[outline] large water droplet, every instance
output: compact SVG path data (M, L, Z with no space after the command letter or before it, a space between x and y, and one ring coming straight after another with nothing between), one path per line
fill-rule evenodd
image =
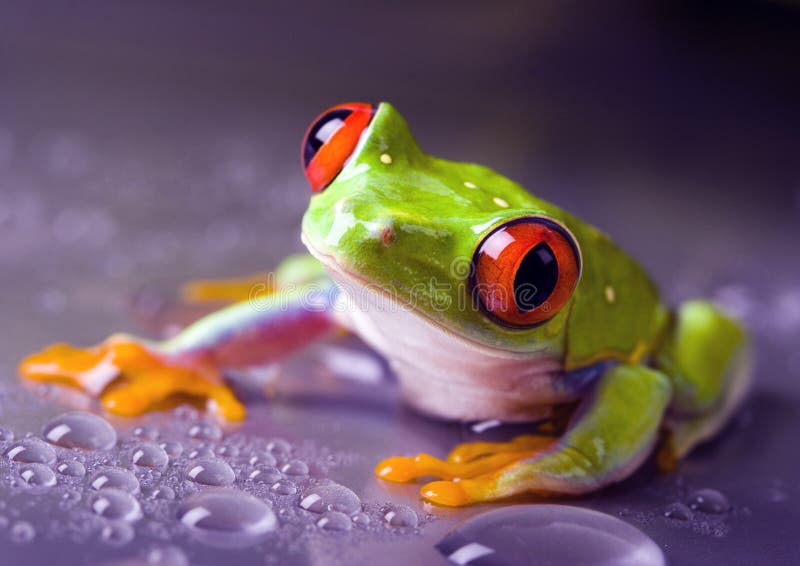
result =
M278 481L270 487L271 491L279 495L292 495L297 493L298 489L295 483L287 479L283 479Z
M261 465L270 466L275 466L277 462L275 456L268 452L258 451L253 453L252 453L248 461L250 465L257 466Z
M536 563L552 565L592 564L598 566L664 566L665 560L659 547L638 529L616 518L599 512L571 506L542 504L513 506L494 510L469 519L448 534L436 547L451 562L459 565L528 564L534 556Z
M251 471L249 475L248 474L249 479L257 483L262 483L273 484L282 478L281 472L276 468L272 466L260 466Z
M234 471L225 461L214 458L202 458L197 460L190 462L185 469L186 476L193 481L200 484L214 486L223 486L233 484L235 477Z
M135 448L132 454L131 459L134 465L141 467L151 468L161 470L165 469L169 462L169 457L164 449L158 445L147 443L142 444Z
M285 475L289 476L298 477L302 477L308 475L309 471L308 465L304 462L300 460L292 460L285 465L280 469Z
M55 461L56 455L53 449L45 443L35 438L26 438L10 446L4 453L7 458L14 461L26 463L37 463L50 464Z
M351 490L346 487L336 484L325 484L316 486L309 489L304 492L299 504L304 509L317 513L322 513L329 510L338 511L345 513L349 515L361 510L361 502L358 496Z
M108 468L97 471L91 478L89 482L91 487L96 490L108 488L118 489L132 493L138 493L139 489L139 482L133 473L127 470L116 468Z
M141 518L142 514L139 502L128 492L112 488L103 489L92 495L90 499L90 508L98 515L105 518L114 520L135 521Z
M183 502L178 511L178 518L201 543L217 547L245 547L259 542L265 534L277 528L277 519L269 506L256 498L239 491L218 489L195 494Z
M727 512L730 507L728 500L723 494L716 490L707 488L699 490L693 493L690 498L690 507L697 511L710 514L721 514Z
M664 516L669 519L676 521L691 521L693 517L693 512L688 506L682 503L677 502L669 505L664 512Z
M108 450L116 444L117 438L116 431L107 421L91 413L74 411L62 414L51 420L43 429L43 436L49 443L68 448L78 448L86 450Z
M39 463L33 463L25 465L20 468L19 475L22 480L27 487L39 490L43 490L56 485L56 477L53 471L47 465Z

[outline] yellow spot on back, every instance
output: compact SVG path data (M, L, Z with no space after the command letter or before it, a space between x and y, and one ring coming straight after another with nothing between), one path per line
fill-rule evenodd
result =
M604 290L606 302L610 304L614 303L616 299L615 292L614 288L611 286L606 286Z
M508 202L503 199L499 197L494 197L493 200L495 204L502 208L508 208L509 206Z
M465 187L472 189L477 189L477 185L469 181L466 181L463 183Z
M388 154L388 153L384 153L380 155L380 161L385 164L391 164L393 160L392 159L391 155Z

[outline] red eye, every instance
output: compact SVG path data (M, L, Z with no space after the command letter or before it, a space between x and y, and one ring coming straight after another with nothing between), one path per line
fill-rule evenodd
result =
M371 105L364 103L346 103L332 107L318 117L312 124L306 133L301 146L301 159L313 192L321 191L336 177L355 148L363 131L367 128L376 109Z
M577 244L565 228L552 221L538 216L513 220L497 228L484 238L474 255L472 281L473 291L481 307L490 317L503 324L515 327L531 327L545 321L555 315L569 299L578 282L580 270L580 258Z

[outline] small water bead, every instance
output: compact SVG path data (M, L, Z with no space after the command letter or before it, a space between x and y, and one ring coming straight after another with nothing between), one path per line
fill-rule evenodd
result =
M4 515L0 515L0 529L4 529L7 528L10 523L10 520Z
M141 508L138 501L128 492L113 488L103 489L92 495L90 502L90 506L93 512L102 517L113 520L135 521L142 517Z
M222 439L222 431L218 426L212 423L204 422L200 422L191 426L188 432L189 437L195 439L216 441Z
M291 444L283 439L277 438L273 438L268 442L267 449L274 455L278 457L284 457L291 452Z
M369 515L363 512L358 512L352 516L352 522L357 525L364 527L368 526L371 521Z
M143 440L148 440L153 441L157 439L159 435L159 431L156 427L148 425L141 425L134 428L132 432L133 436L134 436Z
M36 536L36 531L32 524L26 521L16 521L11 527L9 531L9 537L12 542L19 543L27 543L32 541Z
M418 515L410 507L403 505L393 505L384 511L384 519L390 526L398 528L416 528L418 524Z
M133 494L138 493L140 486L138 480L132 472L118 468L108 468L97 471L90 479L90 485L93 489L98 490L108 488L113 488L123 490Z
M182 454L184 450L183 445L178 442L174 441L163 441L158 444L166 453L169 457L175 459L179 458Z
M100 538L103 542L111 546L118 547L124 546L133 540L135 536L135 532L132 526L126 522L114 521L105 525L101 531Z
M45 489L56 485L56 477L54 473L49 467L44 464L38 463L25 464L20 468L19 475L27 487L41 489Z
M15 440L15 434L13 430L4 427L0 427L0 442L9 442Z
M276 529L278 525L276 516L268 505L252 496L236 490L217 489L194 494L182 503L178 511L178 518L189 530L191 534L201 542L210 546L231 548L248 546L258 543L265 534Z
M165 469L169 462L169 457L163 448L155 444L148 443L142 444L135 448L131 457L133 464L137 466L161 470Z
M248 476L249 479L257 483L262 483L273 484L282 478L281 472L276 468L272 466L260 466L253 470L252 470Z
M692 494L690 498L690 507L694 510L709 514L720 514L725 513L730 509L730 505L726 497L721 493L713 489L706 488L697 491Z
M144 566L189 566L189 561L183 552L177 547L169 546L150 549L144 557Z
M665 559L659 547L643 533L628 523L604 513L565 505L536 504L512 506L493 510L476 516L462 523L436 545L436 549L451 562L459 565L500 564L528 564L534 556L536 563L553 565L582 564L626 566L664 566Z
M347 514L337 511L326 511L316 522L317 526L322 529L332 531L349 531L352 527L352 522L350 518Z
M12 445L3 453L7 458L13 461L24 463L35 463L52 464L56 459L56 455L54 450L44 442L35 438L26 438Z
M308 465L304 462L300 460L292 460L283 466L281 470L285 475L290 476L300 477L307 476L309 472Z
M664 512L664 516L669 519L676 521L691 521L693 517L693 512L688 506L680 502L676 502L669 505Z
M251 454L248 460L249 464L255 466L262 465L271 466L275 466L277 462L276 458L270 452L259 451Z
M56 469L60 474L71 477L84 477L86 472L84 464L76 460L69 461L63 461L58 463Z
M212 458L216 456L212 448L207 446L201 446L191 450L188 454L188 458L192 459L203 458Z
M235 458L239 455L240 451L238 447L231 445L223 445L218 448L216 452L218 456L228 459Z
M297 493L298 489L295 483L289 480L283 479L285 480L280 480L273 484L270 490L279 495L292 495Z
M187 477L196 483L204 485L215 486L223 486L232 484L235 479L235 474L229 464L222 460L214 458L203 458L190 462L186 467L185 472Z
M361 501L357 495L351 490L344 486L337 484L327 484L315 486L309 489L304 492L299 504L301 508L316 513L322 513L329 510L338 511L351 515L361 509Z
M52 444L67 448L77 448L87 450L107 450L113 447L117 441L117 435L115 430L107 421L92 413L73 411L57 416L44 426L42 436Z
M147 494L148 499L166 500L174 500L176 496L174 489L169 486L165 485L160 485L153 488L148 489Z

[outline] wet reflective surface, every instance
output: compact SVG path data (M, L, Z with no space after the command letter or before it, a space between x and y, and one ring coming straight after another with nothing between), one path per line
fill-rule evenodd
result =
M800 276L796 248L799 208L796 64L783 62L797 19L789 8L750 17L740 1L729 4L730 13L705 14L664 6L619 17L589 17L553 6L484 12L467 5L445 9L410 5L401 14L382 7L344 13L325 5L272 8L267 13L217 9L200 1L192 9L87 3L82 9L26 6L7 10L0 22L0 326L0 552L12 563L215 564L446 563L435 545L466 520L501 508L495 505L453 511L420 504L416 486L385 485L373 478L373 466L386 456L424 451L444 456L457 441L506 439L525 430L489 422L476 426L434 422L403 408L390 375L359 344L345 339L312 348L284 364L236 381L250 414L239 429L209 423L188 407L139 419L109 419L118 436L114 449L52 445L40 437L50 421L68 411L96 411L96 404L80 394L51 387L27 389L18 384L13 370L20 357L52 341L93 344L115 330L155 334L196 314L165 315L164 298L188 278L240 275L270 268L287 252L300 251L299 221L310 193L296 151L304 130L316 113L344 99L391 100L407 117L423 148L435 155L486 163L607 231L649 269L670 301L710 295L746 319L756 338L756 384L749 403L723 435L695 452L674 475L659 475L650 464L625 483L569 503L617 517L648 536L673 564L796 564L800 555L800 455L793 449L800 424ZM261 534L267 513L259 504L243 523L208 523L208 529L258 532L246 545L227 548L203 544L202 520L187 526L178 510L214 489L233 489L270 507L278 526ZM185 478L191 460L222 459L235 475L231 488L208 487ZM329 31L357 27L353 45ZM327 481L340 485L357 496L329 494ZM315 492L320 501L301 504Z

